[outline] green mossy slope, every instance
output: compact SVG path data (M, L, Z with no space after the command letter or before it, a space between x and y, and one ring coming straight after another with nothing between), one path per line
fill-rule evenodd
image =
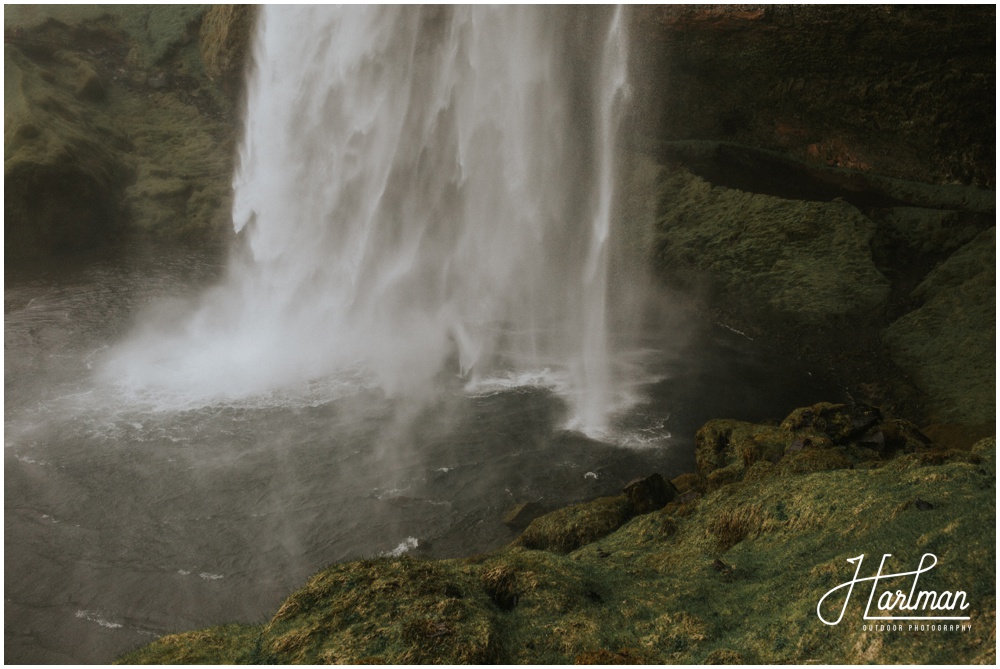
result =
M231 234L230 201L242 61L246 56L255 14L247 7L212 13L214 20L202 25L207 6L14 6L5 11L5 257L17 261L104 244L126 233L139 231L166 238L223 236ZM202 45L211 62L214 82L202 60Z
M531 525L540 536L548 526L551 551L527 548L524 537L502 551L467 559L437 561L389 557L338 564L322 571L284 602L271 621L259 627L231 626L167 636L120 659L122 663L229 662L311 663L811 663L991 663L995 661L995 441L987 438L967 451L942 450L906 432L908 425L837 405L818 405L794 412L781 427L755 426L773 448L747 467L744 477L727 483L686 474L677 489L687 491L662 509L632 518L615 531L574 537L575 549L567 553L559 520L587 518L585 504L541 517ZM920 578L920 589L968 593L968 631L870 631L861 626L868 590L859 585L840 624L830 627L817 618L817 604L826 592L854 576L854 566L846 560L865 554L862 577L873 574L882 555L891 553L887 567L914 570L925 552L938 556L938 568ZM844 462L834 470L789 467L804 452L839 451ZM865 465L852 467L851 448L860 448L877 433L896 448L874 448ZM596 500L590 516L604 518L625 497ZM828 441L802 447L805 435L825 435ZM835 619L842 598L823 612ZM884 586L893 590L911 585L894 582ZM743 423L746 436L755 431Z

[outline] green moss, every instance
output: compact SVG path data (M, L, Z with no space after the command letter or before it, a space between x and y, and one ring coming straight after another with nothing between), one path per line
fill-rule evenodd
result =
M934 421L972 425L991 423L995 418L995 230L991 228L963 247L929 274L914 292L914 297L923 300L923 305L895 321L883 334L883 340L897 364L913 376L918 385L929 394Z
M800 322L819 324L838 319L864 317L882 309L889 295L889 281L874 267L870 247L875 225L847 202L796 201L715 186L679 167L667 173L661 183L660 216L657 223L658 264L665 275L683 283L697 284L701 277L708 279L720 295L739 296L742 309L759 309Z
M130 229L166 236L218 236L230 234L231 179L237 126L231 117L235 102L206 78L202 66L197 32L205 6L134 7L104 6L84 8L49 6L41 8L19 7L4 18L16 37L5 44L5 256L15 259L102 243Z
M243 71L249 60L257 13L257 7L252 5L213 5L205 14L201 29L201 53L207 75L213 79L218 79L223 86L232 92L241 87Z
M386 558L337 565L317 575L285 602L264 630L263 651L268 661L302 663L368 662L391 663L488 663L497 656L497 638L493 623L498 610L474 574L448 562L435 563L405 557L397 559Z
M568 552L602 537L617 529L632 517L633 509L627 498L623 496L599 498L593 501L572 506L549 513L532 521L515 543L527 548L560 552Z
M123 656L117 660L117 664L230 664L234 663L247 664L256 664L261 660L260 649L261 627L235 624L221 626L208 629L165 636L155 642Z
M94 91L78 80L84 63L75 55L57 52L43 68L14 47L5 44L5 142L4 151L5 209L5 257L15 260L62 249L72 249L100 244L123 225L125 218L121 200L131 173L130 166L119 148L124 141L122 136L108 128L103 107L88 100L80 100L80 92L87 99Z

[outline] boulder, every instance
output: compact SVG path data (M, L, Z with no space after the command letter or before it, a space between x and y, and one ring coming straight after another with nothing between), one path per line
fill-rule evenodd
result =
M671 482L667 481L657 472L649 476L631 481L623 488L623 493L631 504L635 514L640 515L660 509L675 499L678 495L678 490Z
M657 222L657 266L667 279L682 285L696 285L706 279L720 301L744 311L763 311L802 325L822 325L849 319L865 320L882 312L889 296L890 283L873 264L870 246L876 226L853 206L843 201L821 202L786 199L715 186L680 166L668 171L661 184L660 215Z
M933 270L913 292L911 297L922 302L921 306L893 322L883 333L882 338L896 364L910 374L919 387L928 394L932 417L935 422L978 425L995 421L995 228L984 231Z
M613 497L605 497L568 507L549 513L534 520L513 544L536 550L545 550L560 553L568 553L609 534L625 524L633 515L633 510L630 502L624 495Z
M820 403L812 406L796 409L780 424L783 429L791 431L811 429L824 434L837 444L845 444L853 438L859 437L881 422L881 415L878 409L864 405Z

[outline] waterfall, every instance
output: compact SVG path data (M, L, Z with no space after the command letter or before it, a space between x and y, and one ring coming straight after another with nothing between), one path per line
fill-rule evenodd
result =
M280 6L262 8L249 80L245 129L234 186L233 219L244 249L232 261L226 279L189 313L149 327L119 348L106 368L116 382L140 393L172 392L190 402L228 401L336 379L364 379L391 396L419 395L446 372L473 386L489 378L536 372L560 379L577 428L599 431L605 428L615 382L608 345L608 276L616 175L615 144L627 94L627 30L621 8Z

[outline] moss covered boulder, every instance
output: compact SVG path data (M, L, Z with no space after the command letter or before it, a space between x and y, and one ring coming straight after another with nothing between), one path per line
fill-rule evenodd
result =
M912 376L917 383L929 395L933 417L938 423L989 424L995 421L995 230L990 228L962 247L932 271L913 292L913 298L920 302L920 306L892 323L884 332L883 339L895 362Z
M902 419L884 416L876 408L863 405L824 403L794 410L777 426L725 419L710 420L696 434L696 461L699 475L708 489L715 489L746 478L756 478L858 467L878 466L900 453L914 453L932 450L931 442L916 426Z
M660 214L657 224L657 261L664 276L673 281L694 286L705 281L719 297L747 311L762 310L796 323L818 325L850 319L866 319L881 312L889 296L890 284L873 264L870 245L876 226L853 206L843 201L821 202L787 199L715 186L680 166L667 171L661 185Z

